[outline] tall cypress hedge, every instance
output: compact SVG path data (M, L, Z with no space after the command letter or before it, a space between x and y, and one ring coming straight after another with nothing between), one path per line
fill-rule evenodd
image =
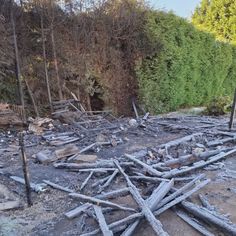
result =
M137 67L137 74L139 85L139 93L142 100L148 110L154 113L165 112L177 109L181 107L205 105L214 97L228 95L232 95L236 84L236 49L231 45L216 41L213 35L198 30L184 19L177 16L172 13L154 11L150 13L146 27L146 31L153 46L158 45L158 49L155 54L151 55L140 63Z

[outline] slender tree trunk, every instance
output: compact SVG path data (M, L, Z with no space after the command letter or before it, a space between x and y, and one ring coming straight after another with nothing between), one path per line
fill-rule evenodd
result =
M16 30L13 10L14 2L15 1L11 0L11 2L10 7L11 7L10 11L10 15L12 27L13 38L14 44L15 62L15 73L18 84L18 88L19 92L21 107L22 105L23 115L23 121L26 121L25 107L24 98L23 90L22 85L21 77L21 73L19 59L18 45L17 42Z
M47 89L48 99L51 111L51 112L53 111L52 104L51 92L50 88L48 72L47 65L46 51L45 42L44 27L43 20L43 16L42 14L44 13L41 13L41 29L42 45L43 53L44 67L45 77Z
M28 93L31 99L34 109L36 116L37 117L39 117L39 114L35 100L31 89L30 88L30 87L26 79L24 80L28 91Z
M61 85L61 81L59 75L58 63L55 44L54 32L53 25L51 25L51 38L52 44L53 56L54 64L56 75L58 89L59 99L62 100L63 100L62 90Z

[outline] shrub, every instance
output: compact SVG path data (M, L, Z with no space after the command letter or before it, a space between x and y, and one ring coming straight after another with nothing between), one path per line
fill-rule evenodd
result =
M223 115L230 111L231 104L231 100L229 96L220 97L214 98L213 98L210 103L209 103L205 112L203 112L207 115L211 115L216 116Z

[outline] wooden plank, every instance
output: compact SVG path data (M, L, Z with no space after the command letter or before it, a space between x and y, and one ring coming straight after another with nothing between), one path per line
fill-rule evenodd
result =
M96 216L98 222L102 232L104 236L113 236L113 234L111 230L109 230L108 226L105 219L104 215L103 215L101 207L96 205L93 205L93 206Z
M130 192L135 200L142 210L142 212L147 220L150 224L152 228L157 235L166 236L168 235L163 229L160 221L156 219L148 205L141 196L138 190L133 184L130 180L128 176L119 164L119 162L115 160L114 162L117 167L122 175L123 175L130 189Z

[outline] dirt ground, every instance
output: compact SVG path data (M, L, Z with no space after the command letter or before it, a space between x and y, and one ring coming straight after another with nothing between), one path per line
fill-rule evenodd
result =
M10 174L23 177L21 156L16 146L18 146L17 132L13 128L0 131L0 150L8 148L8 151L0 151L0 174L0 183L8 188L12 193L12 199L20 199L22 207L16 210L12 210L0 212L0 235L4 236L39 235L43 236L50 235L54 236L65 235L81 235L82 218L76 218L72 220L68 220L63 214L77 206L78 206L78 201L71 199L67 193L48 187L46 191L41 193L32 192L33 206L28 208L26 203L24 186L9 178ZM196 132L212 132L220 129L226 129L227 125L227 117L217 118L209 118L209 127L203 122L201 117L196 117L184 115L180 118L174 119L176 115L169 117L159 117L150 121L145 129L138 127L132 127L115 135L124 140L124 142L116 146L109 146L101 147L96 154L99 160L102 159L118 158L127 153L132 153L141 150L154 148L159 145L183 136ZM202 169L192 172L191 174L205 173L212 181L197 193L192 196L191 200L196 203L200 204L198 194L200 193L207 197L210 203L216 207L218 212L229 217L232 222L236 225L236 178L225 176L226 170L231 170L236 171L236 156L232 156L221 162L221 167L214 170L206 170ZM45 149L56 150L56 147L52 147L39 136L32 134L26 134L26 151L29 163L30 179L32 183L42 183L43 180L49 180L76 191L78 191L81 184L87 176L87 173L70 172L64 169L55 169L52 164L40 164L36 162L34 155L38 152ZM159 217L165 231L174 236L201 235L176 215L172 210L168 210ZM148 223L143 220L136 231L134 235L138 236L155 235ZM113 202L122 203L130 207L137 207L131 196L127 196L115 200ZM128 215L121 211L110 213L106 219L108 223ZM97 223L88 216L85 221L86 229L88 232L98 227ZM95 175L82 193L89 195L95 190L90 185L100 177ZM125 182L119 179L114 181L109 191L125 186ZM92 140L74 142L80 148L89 144ZM212 228L215 235L225 235L222 233ZM127 125L129 119L124 119L121 123ZM213 139L213 135L208 135L208 140ZM94 136L101 135L96 132ZM149 186L144 185L143 190ZM95 154L91 150L89 154ZM232 146L235 144L231 143L228 145ZM172 154L176 151L172 149ZM180 187L183 183L178 183ZM11 149L9 152L9 145Z

